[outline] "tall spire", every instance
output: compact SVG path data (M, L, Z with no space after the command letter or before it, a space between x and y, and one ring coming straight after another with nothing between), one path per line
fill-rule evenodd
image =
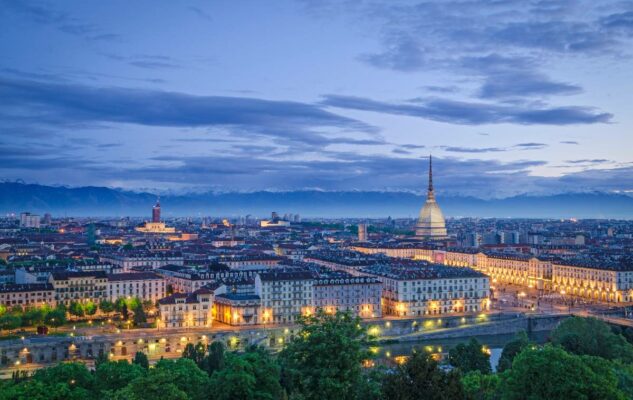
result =
M430 199L434 199L433 177L432 172L432 157L433 156L429 155L429 176L428 189L428 193L427 198Z

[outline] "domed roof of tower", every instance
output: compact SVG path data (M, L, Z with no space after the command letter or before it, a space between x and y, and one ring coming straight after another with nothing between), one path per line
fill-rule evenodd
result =
M442 211L436 201L434 193L432 170L432 157L429 155L429 180L427 196L425 203L420 212L418 221L416 227L416 236L420 239L436 239L448 237L447 236L445 221Z

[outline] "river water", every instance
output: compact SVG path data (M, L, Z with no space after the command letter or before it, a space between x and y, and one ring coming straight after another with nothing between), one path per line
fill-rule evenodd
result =
M402 342L378 345L374 346L370 349L375 355L375 363L379 364L390 365L405 361L407 357L411 355L413 351L424 351L430 353L437 359L443 359L447 356L450 349L461 343L467 343L472 337L426 340L411 342ZM483 346L490 350L490 361L493 371L496 369L503 347L515 338L515 334L506 334L504 335L496 335L474 336ZM538 344L542 344L546 342L550 332L536 332L529 335L531 341Z

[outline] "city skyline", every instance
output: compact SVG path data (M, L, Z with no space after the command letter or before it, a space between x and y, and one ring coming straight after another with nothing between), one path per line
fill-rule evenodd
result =
M630 47L633 28L631 3L610 1L592 5L570 1L450 2L297 2L220 4L190 2L186 5L112 2L104 4L2 1L0 11L2 60L0 64L0 146L4 152L0 179L52 185L116 187L136 191L184 193L192 191L293 191L311 189L326 191L425 191L425 157L433 153L438 194L495 198L519 195L594 191L628 193L633 189L630 131L633 123L626 109L631 89Z

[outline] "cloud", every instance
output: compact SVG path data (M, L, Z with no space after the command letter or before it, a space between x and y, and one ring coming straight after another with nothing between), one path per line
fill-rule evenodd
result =
M518 148L525 150L533 150L542 149L548 146L547 144L543 143L538 143L531 142L527 143L520 143L513 146L513 147Z
M6 0L0 0L0 7L11 12L29 19L37 24L44 25L49 25L54 27L61 32L71 35L94 41L113 41L121 39L118 34L104 32L95 25L86 23L66 13L58 11L46 4L35 2L26 2Z
M544 75L532 72L521 72L519 73L511 73L497 74L486 79L485 83L480 87L479 96L483 98L524 97L538 95L568 95L580 93L582 89L581 87L573 84L552 81Z
M206 21L213 21L213 18L208 13L203 10L199 8L194 6L192 6L188 7L188 11L189 10L199 17Z
M443 147L444 151L450 152L467 153L480 153L497 152L501 152L508 150L505 148L494 147L482 148L460 147L453 147L449 146L447 147Z
M601 25L607 28L620 30L627 31L633 31L633 11L629 11L627 12L612 14L608 16L601 19Z
M575 160L570 160L564 161L571 164L582 164L587 163L598 164L610 162L610 160L604 159L579 159Z
M322 104L333 107L408 116L449 123L467 125L510 123L525 125L541 124L546 125L559 125L582 124L605 123L611 121L612 115L608 113L596 112L593 108L576 106L544 108L526 105L502 105L459 101L440 99L419 100L417 104L406 103L396 104L377 101L360 97L333 95L326 95Z
M423 86L422 89L428 91L438 93L455 93L459 91L459 87L455 86L443 86L430 85L426 86Z
M563 144L574 145L579 145L579 142L575 141L560 141L559 143Z
M379 144L383 141L376 136L376 129L362 122L335 114L313 104L290 101L278 101L244 97L203 96L144 89L126 89L114 87L95 87L66 83L57 83L4 79L0 78L0 102L12 105L0 112L0 117L5 122L15 120L26 122L66 125L76 123L124 123L151 126L174 127L224 127L242 135L257 135L320 146L330 143L369 144ZM359 138L329 137L318 131L323 129L337 131L348 130L372 135L371 139Z

